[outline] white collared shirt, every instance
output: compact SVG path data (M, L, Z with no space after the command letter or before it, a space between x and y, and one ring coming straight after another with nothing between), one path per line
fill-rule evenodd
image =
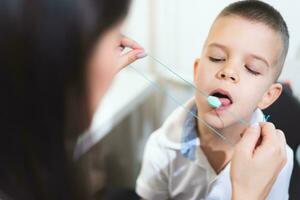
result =
M136 191L143 199L152 200L164 200L168 199L181 200L198 200L202 199L213 200L231 200L230 163L217 175L199 146L200 141L195 132L195 121L187 111L182 108L177 108L165 122L162 127L152 134L148 140L144 152L142 168L136 183ZM289 198L288 192L290 179L293 166L293 152L287 145L287 155L288 159L287 163L280 173L267 199L270 200L284 200ZM258 109L254 113L250 123L260 122L265 118L262 111ZM192 112L196 112L195 107L194 98L185 105Z

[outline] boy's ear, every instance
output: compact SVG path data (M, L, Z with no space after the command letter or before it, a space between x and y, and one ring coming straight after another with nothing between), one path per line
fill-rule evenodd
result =
M195 62L194 63L194 74L193 79L194 77L194 82L196 82L198 75L199 71L198 68L199 70L200 58L196 58Z
M278 99L282 92L282 85L279 83L273 83L268 90L264 95L261 101L259 102L258 107L263 110L264 109L268 108L271 105Z

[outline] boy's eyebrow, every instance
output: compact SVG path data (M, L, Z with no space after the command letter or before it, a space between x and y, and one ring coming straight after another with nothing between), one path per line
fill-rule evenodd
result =
M220 48L224 50L225 50L229 49L225 46L221 44L216 43L212 43L207 46L212 47L216 47Z
M267 60L257 55L251 54L250 56L265 63L268 68L270 66Z

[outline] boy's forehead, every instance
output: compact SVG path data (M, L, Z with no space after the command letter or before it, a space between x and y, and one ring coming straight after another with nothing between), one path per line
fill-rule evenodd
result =
M247 54L258 54L264 57L272 64L276 62L279 58L281 54L283 46L282 41L280 35L263 23L251 21L241 17L237 16L227 16L223 17L218 17L213 24L209 32L205 45L206 48L212 44L218 44L226 47L229 51L233 52L237 52Z

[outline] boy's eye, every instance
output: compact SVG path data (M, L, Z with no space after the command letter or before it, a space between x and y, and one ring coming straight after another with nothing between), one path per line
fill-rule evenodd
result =
M222 58L219 58L209 57L209 60L213 62L221 62L226 60Z
M256 71L253 70L246 65L245 64L245 69L246 67L247 71L256 76L259 75L260 75L260 73Z

